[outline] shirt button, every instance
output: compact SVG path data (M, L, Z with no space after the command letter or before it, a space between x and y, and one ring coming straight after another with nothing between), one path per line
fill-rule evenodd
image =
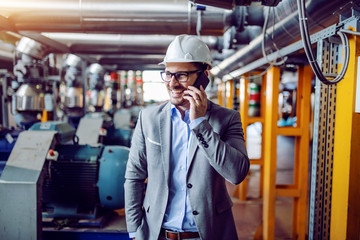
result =
M200 214L196 211L191 212L194 214L192 215L196 215Z
M203 134L199 133L197 135L198 138L202 137L202 135Z
M210 146L208 144L204 144L204 147L207 148Z
M188 188L192 188L192 184L190 183L188 183L187 186Z

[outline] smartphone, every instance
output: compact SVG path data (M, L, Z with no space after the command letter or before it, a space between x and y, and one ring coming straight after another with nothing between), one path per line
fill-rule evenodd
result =
M200 89L201 84L205 90L205 88L206 88L210 81L206 74L204 73L206 72L202 72L198 77L193 86L199 89Z

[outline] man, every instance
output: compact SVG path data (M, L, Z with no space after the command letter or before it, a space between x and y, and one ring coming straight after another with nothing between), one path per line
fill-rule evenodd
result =
M209 101L202 85L199 89L192 86L202 72L209 74L208 68L212 65L210 52L206 44L194 36L181 35L176 37L169 46L163 62L166 68L162 75L170 97L170 101L157 106L144 109L140 114L133 136L125 177L125 206L127 227L131 238L138 240L192 239L213 240L237 240L237 235L231 208L232 202L228 194L225 183L225 179L234 184L239 184L246 176L249 169L249 162L244 141L243 132L239 112L221 107ZM146 190L144 183L147 179Z

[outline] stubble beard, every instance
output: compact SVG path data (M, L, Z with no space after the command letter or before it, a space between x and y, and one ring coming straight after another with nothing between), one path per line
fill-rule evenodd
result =
M172 91L179 91L179 90L183 91L186 89L182 89L176 88L174 89L169 89L170 101L173 105L177 107L181 107L186 109L189 108L189 102L184 97L184 93L182 93L181 97L176 97L172 96Z

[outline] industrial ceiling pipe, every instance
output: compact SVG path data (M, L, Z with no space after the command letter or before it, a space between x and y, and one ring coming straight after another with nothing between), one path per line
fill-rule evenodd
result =
M93 53L107 53L126 54L130 53L147 54L164 54L168 46L175 36L173 35L147 35L139 34L135 35L115 34L95 34L73 33L43 33L43 35L54 40L64 44L70 48L71 52L92 54ZM201 36L200 38L207 43L210 48L213 48L216 41L216 37L208 36Z
M200 4L212 6L222 8L228 9L232 9L236 6L240 6L249 5L252 3L250 2L261 2L262 5L269 6L275 6L282 0L189 0L192 2L196 4Z
M167 1L161 0L149 2L145 1L123 1L119 2L114 0L97 2L92 0L67 0L66 2L58 0L41 0L30 3L26 0L0 1L0 29L18 32L44 44L58 52L70 52L74 54L97 54L94 59L102 60L104 55L123 54L132 54L136 55L147 54L164 54L168 45L173 39L174 35L186 33L195 35L198 22L198 15L201 15L201 27L200 31L201 37L212 49L219 50L218 42L215 36L222 36L226 30L233 26L240 32L244 30L244 26L262 25L264 20L263 11L259 6L251 7L238 7L232 11L209 7L204 11L196 11L187 0L174 1ZM53 49L55 40L64 45ZM47 39L37 35L42 33ZM118 35L122 32L126 35ZM94 62L92 58L88 62ZM108 33L118 33L112 35Z
M269 24L267 32L268 36L274 36L274 41L279 49L297 41L301 39L299 28L296 0L284 0L273 10L275 11L276 21L275 27L271 24ZM308 0L306 3L306 8L309 26L309 30L313 33L321 30L338 22L341 13L359 5L359 0L356 1L344 0L329 1L325 0ZM231 56L218 64L211 70L212 74L220 78L226 74L234 70L258 59L263 57L261 48L262 36L260 35L252 41L246 46L240 49ZM272 45L272 41L267 36L266 41L266 45L268 46Z
M114 0L97 1L91 0L39 0L35 1L21 0L12 0L10 1L0 1L0 15L4 16L0 24L0 29L11 31L62 32L120 33L133 34L171 34L176 35L181 33L196 34L196 28L198 15L196 7L191 7L191 3L186 0L175 0L171 1L165 0L148 1L144 0L126 0L122 1ZM202 24L201 35L222 35L225 30L232 24L232 11L211 7L207 7L206 10L201 12Z

